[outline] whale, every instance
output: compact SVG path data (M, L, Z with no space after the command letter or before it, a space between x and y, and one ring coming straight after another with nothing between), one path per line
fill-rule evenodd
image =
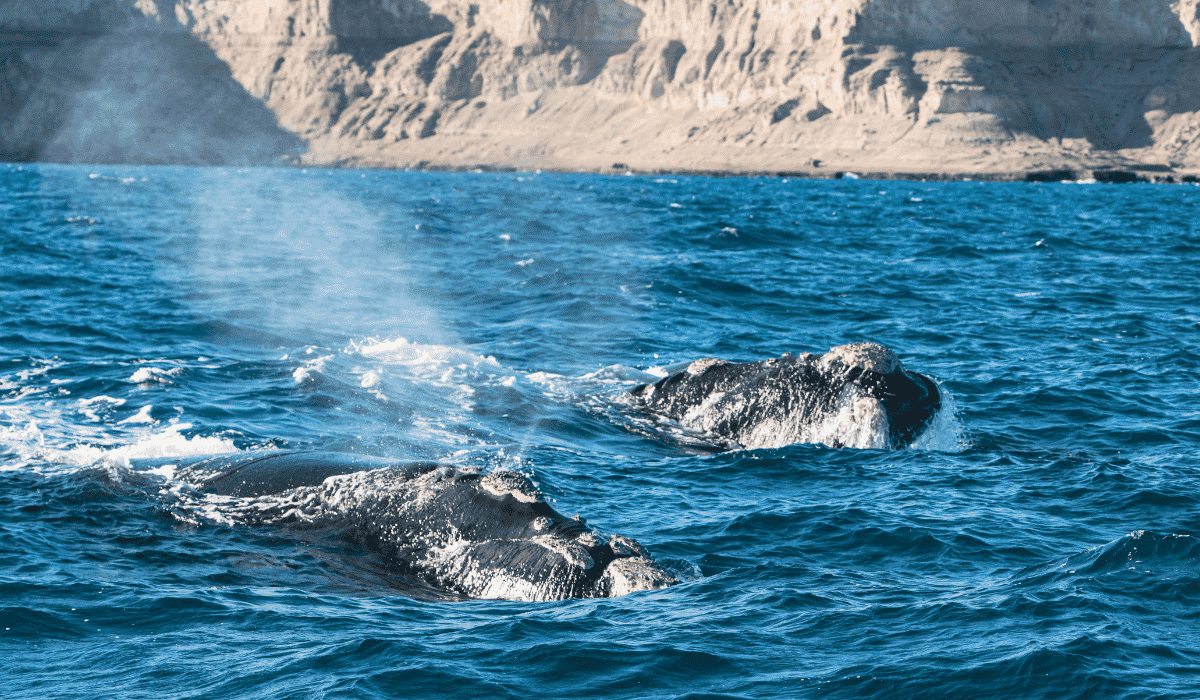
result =
M734 363L712 358L699 359L651 384L640 384L629 391L637 410L682 428L686 434L698 436L721 449L775 448L797 443L815 443L837 448L899 449L908 446L925 431L942 407L942 396L936 383L930 377L905 369L894 351L876 343L857 343L838 346L821 355L806 352L758 361Z
M223 455L177 465L175 474L227 520L237 523L333 529L347 539L383 556L391 566L437 591L464 598L540 601L609 597L670 586L679 582L634 539L616 535L603 536L578 516L568 518L551 507L529 478L517 472L501 471L483 474L436 462L393 463L381 459L330 452L275 452L264 455Z

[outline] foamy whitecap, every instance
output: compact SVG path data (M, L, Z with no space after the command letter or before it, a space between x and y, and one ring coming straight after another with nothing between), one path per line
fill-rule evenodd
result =
M120 399L102 395L86 399L80 399L75 403L80 412L89 420L95 422L102 422L113 409L121 407L126 403L125 399Z
M135 371L128 379L129 382L140 384L148 384L152 383L171 384L170 378L178 375L183 372L183 368L179 367L166 369L157 367L142 367Z
M413 367L439 367L450 365L480 366L485 365L500 368L500 364L494 357L477 355L469 351L442 345L411 342L404 338L399 338L394 340L386 341L371 339L351 344L349 350L364 356L371 357L388 364L401 365Z
M143 423L156 423L155 419L150 415L153 408L153 405L147 405L142 407L137 414L118 421L118 424Z
M359 385L364 388L375 388L380 384L381 380L379 373L374 370L369 370L363 374Z
M446 398L451 399L455 408L469 410L474 406L474 397L481 386L510 385L515 374L505 368L492 356L481 356L465 350L443 345L417 343L401 338L388 341L373 339L351 344L346 352L358 354L377 365L362 376L365 382L369 377L388 378L396 375L442 391Z
M72 471L78 468L102 463L115 464L128 467L132 459L158 459L185 458L238 452L231 439L206 436L188 437L181 432L193 428L189 423L176 423L161 430L140 434L127 444L107 445L98 440L90 443L82 440L55 440L58 445L48 439L42 427L31 421L21 426L0 427L0 449L18 457L18 462L0 467L0 470L28 469L33 464L38 472ZM142 410L147 416L151 407L147 406Z
M304 366L296 369L293 373L293 378L297 384L302 384L316 373L322 372L327 362L333 358L332 354L325 356L321 356L313 360L308 361ZM310 347L309 351L311 354L312 350Z
M187 437L178 431L192 427L186 424L179 424L162 432L150 435L136 441L132 444L108 448L78 447L66 452L67 461L80 465L92 464L102 461L128 467L132 459L160 459L185 458L233 453L238 451L232 441L226 438L203 436Z
M0 394L0 398L10 401L16 401L45 392L48 388L36 384L38 380L53 370L66 364L56 358L52 359L33 359L34 366L10 374L0 375L0 392L11 392L7 394Z
M658 378L650 372L617 364L604 367L596 371L573 377L549 372L533 372L525 375L525 379L541 388L547 397L563 400L571 400L583 398L592 398L603 394L612 393L619 389L622 393L631 383L650 383Z
M0 452L14 454L23 461L41 452L45 447L45 436L36 424L31 421L21 425L0 427ZM0 464L0 471L9 471L23 468L24 464Z

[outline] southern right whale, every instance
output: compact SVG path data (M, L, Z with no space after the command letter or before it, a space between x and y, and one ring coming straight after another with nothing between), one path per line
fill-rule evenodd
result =
M526 476L514 472L472 473L450 465L428 462L402 463L337 453L305 452L220 456L176 465L176 476L202 493L223 498L204 504L232 522L333 529L347 539L377 552L404 573L435 589L468 597L535 601L617 596L636 591L657 589L678 583L637 541L616 535L602 536L579 518L567 518L550 506Z
M910 445L928 426L942 406L938 386L926 376L903 369L895 353L876 343L858 343L835 347L821 356L805 353L754 362L732 363L714 359L700 359L652 384L637 386L630 391L640 409L653 415L677 421L680 425L725 447L770 448L796 443L821 443L834 447L893 449Z

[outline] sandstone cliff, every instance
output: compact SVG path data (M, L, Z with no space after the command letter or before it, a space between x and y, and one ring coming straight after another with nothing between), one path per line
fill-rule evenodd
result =
M1140 167L1167 171L1200 166L1200 0L475 0L10 0L0 3L0 75L0 149L10 157L168 162L262 161L290 153L317 164L546 167L809 171L856 170L981 173L1060 168Z

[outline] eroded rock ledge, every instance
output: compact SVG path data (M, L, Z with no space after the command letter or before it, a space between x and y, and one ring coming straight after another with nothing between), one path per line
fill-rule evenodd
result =
M1200 0L719 0L107 0L12 0L0 7L0 152L9 159L146 162L270 162L282 156L310 164L400 167L487 167L790 172L815 175L843 171L1004 176L1027 173L1149 172L1162 179L1195 175L1200 156Z

